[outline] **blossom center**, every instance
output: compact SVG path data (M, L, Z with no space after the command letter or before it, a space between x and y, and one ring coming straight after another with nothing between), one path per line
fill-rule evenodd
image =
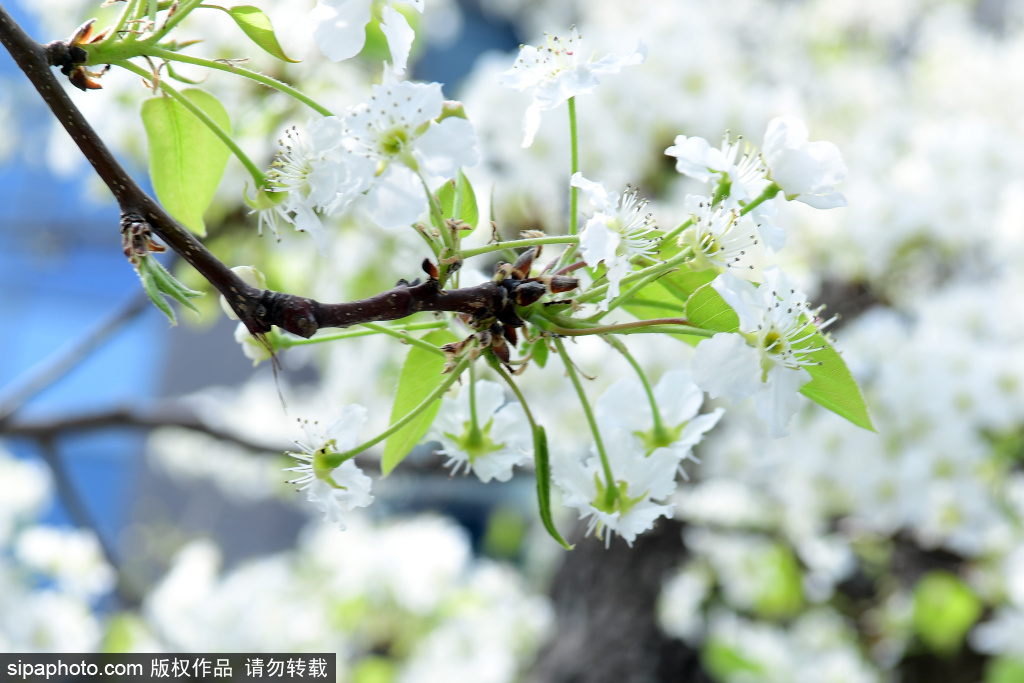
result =
M479 458L504 449L505 443L497 443L491 438L490 433L493 426L493 419L490 419L482 429L471 421L467 421L463 424L465 428L461 436L457 436L445 431L446 436L452 439L458 448L467 454L471 465Z

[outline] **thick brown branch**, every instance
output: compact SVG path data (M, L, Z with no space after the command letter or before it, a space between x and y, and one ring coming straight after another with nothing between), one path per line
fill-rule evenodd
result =
M477 319L495 316L510 306L509 287L494 283L458 290L442 291L434 278L419 284L400 284L393 289L365 300L338 304L322 304L314 300L289 294L257 289L245 283L139 187L112 154L72 101L51 69L51 63L61 51L41 45L28 36L0 4L0 40L116 198L122 213L122 227L145 223L170 247L188 262L221 293L253 334L265 333L275 326L305 338L311 337L320 327L343 327L364 322L399 319L420 311L449 311L465 313Z

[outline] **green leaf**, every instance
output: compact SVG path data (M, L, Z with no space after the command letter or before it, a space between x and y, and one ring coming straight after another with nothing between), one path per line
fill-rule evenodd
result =
M808 357L819 364L805 367L813 379L802 387L801 393L811 400L862 428L874 431L865 403L859 388L842 358L820 333L815 333L796 348L820 347L819 351L811 353ZM739 328L739 318L721 296L709 284L699 288L690 298L686 305L687 317L692 325L720 332L737 332Z
M468 179L460 169L457 178L446 181L439 189L437 195L444 217L463 221L474 229L478 226L479 218L479 212L474 191ZM457 195L460 201L458 209L454 206Z
M389 423L394 424L425 400L446 379L442 373L445 363L445 357L412 345L400 373L396 395ZM389 474L420 441L430 426L440 407L440 400L436 402L389 437L385 445L381 467L383 476ZM458 339L448 330L436 330L423 337L423 341L439 346Z
M543 426L537 424L534 429L534 453L539 510L542 522L545 528L551 536L555 540L567 550L572 550L574 546L568 544L560 534L554 524L551 513L550 488L551 484L550 479L551 475L549 457L546 436Z
M874 431L861 391L841 356L819 333L806 343L821 346L821 350L813 353L809 357L822 364L806 366L813 380L801 388L802 394L823 407L845 418L854 424L867 430Z
M228 13L248 37L258 46L273 56L285 62L295 63L302 61L289 58L283 51L273 30L270 20L259 8L252 6L237 6L227 9Z
M203 216L211 201L225 169L230 152L217 135L183 105L164 95L143 101L142 116L148 139L150 177L159 200L173 217L198 235L204 236L206 231ZM226 111L216 98L202 90L186 89L181 92L224 130L230 133L230 120Z
M686 303L686 316L692 326L708 329L717 332L739 332L739 318L733 310L710 284L706 284L697 289L689 298Z
M954 574L944 571L931 571L918 582L914 592L914 610L912 622L916 633L924 644L937 653L947 655L954 654L960 649L965 635L981 614L982 606L979 597Z

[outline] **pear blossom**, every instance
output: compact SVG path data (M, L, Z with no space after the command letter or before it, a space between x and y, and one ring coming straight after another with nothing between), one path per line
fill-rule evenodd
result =
M825 141L808 142L809 135L805 124L795 117L784 116L772 119L768 124L763 150L763 157L769 169L768 177L780 187L788 199L802 202L815 208L826 209L847 206L845 196L835 190L835 185L845 178L846 167L839 150L833 143Z
M366 207L371 217L383 228L400 227L411 223L428 210L428 199L423 185L426 179L454 177L459 168L475 165L479 158L475 133L471 124L460 116L447 116L438 122L445 106L440 83L419 84L396 80L386 68L382 84L374 86L370 102L350 108L345 117L345 129L341 143L347 153L347 167L354 181L342 187L336 204L345 204L365 193Z
M367 25L371 19L374 0L319 0L310 17L314 27L314 39L324 55L336 62L348 59L362 51L365 43ZM400 75L404 74L415 33L404 16L394 8L391 0L385 0L381 9L381 27L393 60L395 73ZM423 13L423 0L406 0L418 12Z
M571 177L571 184L581 189L597 210L588 220L580 236L580 247L584 260L590 268L604 262L609 285L606 298L598 305L603 310L607 310L608 301L619 295L621 281L632 269L631 259L635 256L653 254L656 249L655 239L646 237L653 229L651 213L642 213L647 201L638 199L635 190L628 190L622 196L606 191L602 184L588 180L577 172Z
M355 189L352 184L358 180L352 173L341 145L344 125L338 117L329 116L309 121L302 133L295 127L290 128L280 142L281 149L276 156L267 179L266 191L270 193L286 193L282 201L267 201L268 206L259 211L260 232L265 223L278 235L277 225L280 220L292 225L297 231L310 233L322 256L327 254L327 236L319 213L330 214L343 207L342 199L349 196Z
M694 383L689 369L674 369L665 373L652 391L660 418L661 430L656 429L651 402L639 380L630 377L613 383L596 402L595 413L598 424L631 435L648 456L660 448L666 448L675 454L681 471L681 463L686 460L697 461L691 451L718 422L725 410L719 407L707 414L699 414L704 398L703 391Z
M527 45L522 46L514 65L500 76L499 82L503 85L518 91L533 90L533 99L525 114L523 148L530 147L539 127L541 113L552 109L574 97L592 92L599 83L598 75L618 73L623 67L642 63L646 57L646 46L640 40L631 52L621 56L609 55L594 62L591 57L584 55L580 36L573 26L567 38L547 35L547 46L536 47Z
M628 431L613 428L602 434L616 490L611 497L600 457L595 450L589 457L582 461L572 454L556 453L552 460L552 479L563 492L563 506L578 509L580 520L589 518L587 535L594 534L609 546L612 533L617 533L631 546L638 535L651 528L658 518L671 516L675 505L663 502L676 490L675 477L679 461L678 453L666 448L659 448L649 455Z
M367 418L367 409L359 405L343 406L340 416L324 430L319 423L304 422L303 426L309 445L297 442L303 453L288 453L300 462L298 466L285 469L301 475L288 482L300 485L299 490L306 491L308 500L316 505L324 514L327 521L339 523L341 530L345 531L345 513L359 507L365 507L374 501L370 491L372 480L349 458L336 468L328 469L319 462L320 457L330 454L346 452L356 446L358 433Z
M522 466L531 460L533 448L532 433L523 407L516 402L506 404L502 387L494 382L481 380L474 383L473 391L463 390L456 399L445 398L427 437L442 443L441 453L449 458L444 466L451 467L454 475L462 468L467 474L471 469L482 482L486 483L493 479L504 482L511 479L514 466ZM475 399L475 407L469 403Z
M682 232L678 240L679 246L687 246L692 249L694 257L690 264L692 271L714 269L722 273L729 268L739 266L739 262L747 255L747 251L759 243L752 217L740 215L738 209L721 206L712 209L712 199L695 195L687 195L684 201L684 208L691 216L692 225Z
M746 204L760 195L769 184L767 177L768 170L761 155L757 153L752 146L741 138L732 140L728 135L724 136L720 148L714 148L703 138L678 135L673 146L666 149L665 154L676 157L676 171L702 182L708 182L716 178L720 189L726 190L725 205L738 211ZM751 212L759 235L767 248L773 251L780 251L785 243L785 231L773 223L774 207L770 202L761 202Z
M804 294L798 290L787 275L773 267L764 271L765 283L759 288L728 273L720 274L711 285L734 310L739 318L739 333L720 333L698 343L694 358L694 381L713 397L724 397L735 402L752 395L761 417L770 424L772 437L786 436L786 426L799 405L798 391L812 378L805 366L818 364L809 356L821 347L808 347L805 343L831 320L817 327L812 321L816 311L810 311Z

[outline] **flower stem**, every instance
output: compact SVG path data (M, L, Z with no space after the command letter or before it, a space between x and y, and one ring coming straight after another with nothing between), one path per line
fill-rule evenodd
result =
M333 468L337 467L347 460L367 450L385 439L405 426L441 397L467 368L472 361L467 357L463 357L456 366L439 386L419 404L408 413L381 433L369 440L343 453L337 453L327 454L324 459L324 465Z
M742 207L739 213L740 216L745 215L764 202L775 197L781 189L775 182L770 183L759 196Z
M620 287L628 286L655 273L659 274L666 273L693 257L692 249L688 247L672 258L632 273L621 280ZM577 303L586 303L604 296L608 288L608 283L593 288L576 298Z
M613 506L618 497L617 487L598 427L597 423L577 374L575 368L564 347L564 343L558 337L554 337L553 341L566 369L568 375L576 391L593 434L607 484L606 495L606 503L609 508Z
M266 181L266 176L241 149L228 132L224 130L200 108L170 85L161 80L158 84L160 89L188 110L214 133L232 152L247 169L258 187L263 187ZM110 63L148 79L153 79L152 73L126 60L118 60Z
M519 401L531 426L531 430L536 429L536 423L527 403L525 397L512 378L501 366L496 357L492 354L486 354L487 361L491 367L509 386Z
M403 340L413 344L421 341L405 334L414 331L439 329L446 327L450 324L445 321L414 323L403 325L400 329L388 326L377 325L372 323L365 323L361 326L368 329L353 330L332 334L314 337L307 339L283 337L279 340L277 347L282 349L287 348L324 343L347 339L369 336L383 333ZM441 353L437 347L427 344L431 349Z
M668 241L677 237L687 228L693 224L693 216L661 237L661 245L665 245Z
M568 105L570 132L571 162L571 176L579 171L578 152L577 118L576 116L575 97L568 98ZM578 209L578 188L570 185L570 216L569 235L577 235Z
M529 247L538 245L555 244L578 244L579 240L579 236L552 236L537 238L532 238L494 243L471 249L462 250L461 255L464 259L483 254L508 249L513 249Z
M629 364L633 367L639 378L650 403L653 419L653 433L658 441L663 440L666 437L664 425L658 408L656 399L647 377L642 368L623 343L614 337L610 336L602 337L621 354L625 357Z
M182 54L159 47L154 47L146 51L147 55L171 61L176 61L234 74L250 79L261 84L275 89L293 98L325 116L332 116L333 114L330 110L300 91L278 80L260 73L227 63Z

